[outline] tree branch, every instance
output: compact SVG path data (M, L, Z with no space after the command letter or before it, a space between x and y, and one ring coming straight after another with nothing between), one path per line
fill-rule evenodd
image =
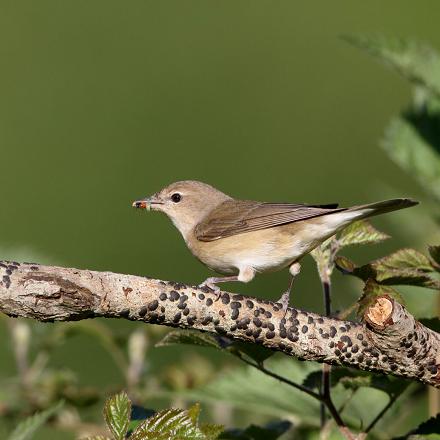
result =
M364 324L321 316L314 313L289 308L285 318L280 304L251 297L223 292L219 301L208 288L202 288L136 276L75 269L0 261L0 311L12 317L25 317L47 322L56 321L72 321L96 317L119 318L183 328L191 328L226 335L232 338L263 345L274 350L303 359L379 372L412 379L440 388L440 335L419 323L403 306L387 296L378 297L366 311Z

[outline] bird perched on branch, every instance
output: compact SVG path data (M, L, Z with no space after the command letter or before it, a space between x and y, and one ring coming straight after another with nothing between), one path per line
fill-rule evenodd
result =
M288 267L291 277L288 289L280 298L283 309L287 309L294 278L300 271L299 260L327 239L353 222L380 214L413 206L419 202L406 198L389 200L346 208L339 208L337 204L323 205L313 205L286 203L272 203L235 199L207 184L196 181L180 181L171 184L150 197L133 202L133 207L150 210L161 211L168 216L180 232L193 255L212 270L228 276L207 278L203 284L214 290L218 295L220 290L216 283L232 281L250 282L257 273L276 271Z

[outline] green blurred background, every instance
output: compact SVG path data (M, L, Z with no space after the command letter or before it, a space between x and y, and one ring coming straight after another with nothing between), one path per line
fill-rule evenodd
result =
M387 35L414 36L440 49L439 1L300 2L290 1L120 1L0 0L0 185L2 192L0 219L0 259L32 260L44 263L136 274L199 284L211 273L192 257L177 232L165 216L135 212L130 201L152 193L174 180L197 179L207 182L236 197L276 201L354 204L397 196L411 196L423 200L423 193L416 183L391 162L377 144L389 119L410 100L410 89L404 81L340 39L341 34L381 32ZM434 240L436 229L422 206L378 219L373 222L394 237L383 246L354 250L351 256L360 263L407 244L422 250ZM118 374L92 340L80 336L58 351L57 363L75 371L84 383L118 384ZM306 258L294 292L296 306L322 311L320 284L311 258ZM287 272L262 276L247 286L229 285L229 289L274 299L286 287ZM334 308L344 307L358 297L360 285L335 274ZM4 330L0 329L2 353L0 376L8 377L14 370ZM178 360L178 350L151 351L152 367ZM417 300L417 291L408 297L418 311L432 314L432 296L424 295L425 301ZM114 322L107 325L133 328L138 324Z

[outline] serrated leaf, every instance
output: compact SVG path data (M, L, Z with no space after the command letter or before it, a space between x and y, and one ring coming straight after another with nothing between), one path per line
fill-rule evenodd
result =
M37 413L27 418L23 421L17 425L13 432L9 435L8 440L24 440L31 439L36 431L41 427L55 414L59 411L64 404L65 403L61 401L55 405L43 411Z
M371 244L378 243L387 239L391 237L375 228L368 222L364 220L362 220L351 224L343 230L342 230L337 239L338 243L341 247L345 247L351 245Z
M275 440L285 433L291 428L292 424L288 421L278 421L267 424L263 427L257 426L252 424L245 429L233 429L225 431L219 438L221 439L242 440Z
M401 304L405 304L404 300L398 291L389 286L382 285L378 284L372 279L368 279L364 287L363 294L358 301L357 315L362 318L364 314L368 307L370 307L375 301L377 297L386 295L394 299Z
M223 425L203 423L199 427L202 433L206 436L207 440L216 440L224 430L224 429Z
M197 425L199 417L200 411L200 404L198 403L196 403L188 409L187 412L191 420L194 425Z
M131 402L126 392L122 392L107 399L104 409L104 417L108 427L116 440L123 440L125 437L129 427L131 411Z
M438 246L429 246L428 249L430 255L432 259L435 264L435 266L434 266L437 271L440 271L440 245L436 245Z
M423 254L413 249L407 248L396 251L391 254L376 261L376 266L380 266L385 268L394 269L405 269L410 268L415 269L426 272L432 272L432 267L428 258Z
M424 86L434 93L440 96L440 57L439 53L429 46L414 40L409 39L387 38L380 36L369 36L352 35L344 36L345 40L375 56L392 66L398 72L410 81Z
M130 437L130 440L168 440L172 439L187 440L206 440L206 437L200 429L194 424L188 411L179 409L169 409L158 412L150 418L140 424Z
M434 417L432 417L426 421L422 423L415 429L411 431L405 435L394 439L395 440L414 439L414 440L418 439L422 439L429 435L429 436L433 434L437 434L437 437L428 437L431 438L438 438L438 435L440 432L440 414L438 414Z
M219 349L222 349L219 339L214 335L208 333L204 333L188 330L177 330L168 332L164 338L155 344L155 347L161 347L179 344L194 345L207 347Z
M419 252L412 249L402 249L392 254L362 266L358 266L349 259L340 256L336 258L336 266L342 273L353 275L365 281L369 279L375 280L378 284L387 285L410 285L424 287L434 289L440 289L440 281L428 273L434 270L428 258Z

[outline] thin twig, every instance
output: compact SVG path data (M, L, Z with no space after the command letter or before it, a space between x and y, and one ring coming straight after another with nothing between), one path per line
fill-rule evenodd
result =
M330 412L338 427L344 437L350 440L355 440L356 438L343 421L341 417L330 396L327 398L321 397L322 401L329 411Z
M397 398L390 398L389 402L384 407L367 427L364 432L367 433L371 431L379 420L380 420L393 404L396 402Z
M350 440L355 440L355 437L344 423L332 401L330 395L326 398L320 394L316 393L308 388L287 379L267 369L261 364L257 364L248 360L243 357L240 357L241 360L247 364L272 377L307 394L323 403L328 409L335 421L337 425L344 437Z
M310 389L277 374L270 371L266 369L263 365L254 363L248 360L243 357L240 357L241 360L247 364L276 379L307 394L316 399L321 400L323 399L319 393L316 393Z

